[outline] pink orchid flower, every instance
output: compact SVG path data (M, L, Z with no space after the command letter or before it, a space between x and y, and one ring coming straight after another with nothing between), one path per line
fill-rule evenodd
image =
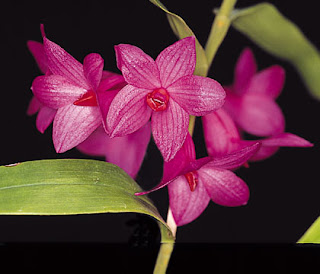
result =
M274 65L257 73L257 66L252 51L247 47L241 54L237 62L235 69L234 81L233 85L225 88L227 94L226 101L224 108L236 123L239 128L253 135L260 136L266 136L275 135L283 132L285 125L284 116L280 108L276 103L275 100L280 93L284 84L285 72L281 66Z
M30 102L27 110L27 114L31 116L37 113L36 123L36 127L42 134L46 130L53 121L54 117L56 113L56 110L43 105L34 95ZM50 72L48 71L47 62L42 43L34 41L28 41L27 44L29 50L33 56L40 70L44 74L49 74Z
M210 200L220 205L233 207L238 206L245 205L249 198L249 189L245 182L234 174L231 170L236 168L242 165L255 154L260 145L259 142L235 152L218 157L207 157L196 160L194 143L189 133L183 146L178 152L173 160L164 163L164 172L162 181L158 186L147 192L136 193L136 195L142 195L158 189L168 185L170 207L175 221L178 226L182 226L195 220L206 208Z
M135 132L131 134L121 137L110 138L107 134L102 126L97 129L83 142L77 146L77 149L86 154L93 156L104 156L106 160L120 167L134 179L135 179L143 161L150 140L151 134L150 123L147 124Z
M277 152L280 147L312 147L313 145L308 141L296 135L290 133L282 132L269 137L257 140L243 140L233 120L223 108L202 117L204 137L208 154L213 157L218 156L222 156L251 145L257 142L261 142L261 147L257 151L248 161L255 161L267 159Z
M105 126L105 118L110 104L116 93L126 84L122 76L108 72L103 71L104 62L100 54L92 53L86 56L84 60L83 65L58 45L47 39L43 31L43 50L46 62L47 71L51 72L43 76L39 76L32 82L32 90L37 99L46 107L56 110L53 122L53 141L55 148L58 153L64 152L76 146L82 142L88 137L102 124Z
M196 61L195 37L187 37L164 49L155 60L138 48L127 44L121 44L115 47L118 68L122 71L123 76L128 84L117 94L111 104L107 118L107 127L111 137L123 136L134 132L147 123L151 116L151 127L154 140L165 161L171 160L182 146L188 131L189 115L201 116L221 107L224 103L225 93L220 84L213 79L193 75Z

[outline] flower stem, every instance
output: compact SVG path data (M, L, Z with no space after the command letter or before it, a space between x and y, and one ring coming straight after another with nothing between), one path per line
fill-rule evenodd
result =
M237 0L223 0L223 1L219 10L218 11L217 15L215 17L207 42L205 46L205 53L207 57L209 66L210 67L218 49L225 37L229 28L231 22L229 16L235 5Z
M226 35L230 25L230 21L229 16L234 7L237 0L223 0L220 8L214 20L207 42L205 48L205 52L208 60L209 68L213 60L218 49ZM174 248L174 242L166 242L161 244L153 274L165 274ZM170 206L169 207L167 217L167 224L170 228L174 237L176 238L177 226L174 220ZM196 117L191 115L190 117L188 130L191 136L193 135L195 125Z
M191 115L190 114L189 121L189 125L188 130L190 135L192 136L193 134L194 129L195 125L196 117Z
M162 243L159 251L156 263L153 274L165 274L167 269L168 264L174 247L174 243Z

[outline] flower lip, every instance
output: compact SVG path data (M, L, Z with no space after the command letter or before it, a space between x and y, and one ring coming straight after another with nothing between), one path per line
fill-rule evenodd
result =
M166 89L162 88L158 88L156 89L155 89L150 93L147 94L146 101L149 107L153 110L157 112L158 111L162 111L166 109L167 108L167 104L169 100L169 95Z
M98 106L95 92L93 90L89 90L78 99L74 102L73 101L73 105L80 106Z
M190 189L190 190L192 193L195 189L198 183L198 175L196 171L193 171L189 172L185 174L184 175L189 185Z

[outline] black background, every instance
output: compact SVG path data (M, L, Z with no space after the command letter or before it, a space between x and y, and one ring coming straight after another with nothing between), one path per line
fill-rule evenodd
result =
M25 114L32 95L30 88L32 81L40 72L26 46L28 40L41 41L39 23L44 23L47 37L61 46L80 61L90 52L100 53L105 61L105 69L117 72L113 46L120 43L129 43L138 46L154 58L162 49L176 41L163 12L148 1L103 1L26 2L17 3L5 2L2 7L1 28L1 126L0 165L39 159L76 158L90 158L74 149L62 154L55 154L51 137L51 126L43 135L35 129L35 116L30 117ZM178 229L177 243L249 243L272 244L295 243L319 215L319 199L320 189L318 176L319 138L318 119L320 112L320 101L311 96L293 67L289 64L266 53L235 30L231 28L215 59L209 75L224 85L232 82L234 65L242 49L247 46L252 47L260 70L274 64L281 64L286 70L286 82L282 93L277 101L282 108L286 118L286 131L296 134L315 144L314 148L282 148L273 158L257 163L251 164L249 169L239 170L238 174L249 185L251 196L247 206L236 208L221 207L211 202L203 214L195 221ZM141 246L159 240L158 230L149 219L132 214L102 214L81 216L0 216L0 243L121 243ZM211 9L220 6L220 1L163 1L168 9L184 18L201 43L205 44L214 16ZM320 48L318 25L319 19L315 1L268 1L275 4L283 14L296 23L316 46ZM137 181L143 188L148 189L157 184L161 178L162 168L161 158L154 144L151 143ZM166 188L150 195L165 219L168 201ZM197 122L195 132L195 139L198 157L205 156L200 122ZM239 0L236 7L244 7L259 2Z

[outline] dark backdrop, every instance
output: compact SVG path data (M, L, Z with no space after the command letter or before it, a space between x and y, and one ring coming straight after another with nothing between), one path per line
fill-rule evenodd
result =
M48 38L60 45L80 61L90 52L100 53L105 60L105 69L118 72L115 61L113 46L120 43L135 44L154 57L164 48L176 41L163 12L147 1L117 1L27 2L18 3L6 2L2 5L1 30L1 126L0 165L39 159L74 158L90 158L74 149L63 154L55 154L51 137L51 126L43 135L35 129L35 117L26 116L26 110L32 95L30 88L32 81L40 72L26 46L27 39L41 41L39 25L44 22ZM302 136L316 145L313 149L283 148L272 158L260 163L253 163L249 169L240 170L239 174L250 187L251 197L247 207L227 208L211 203L202 215L194 222L178 229L177 243L294 243L319 215L319 197L320 189L318 175L319 138L318 119L320 112L320 102L312 98L292 66L264 52L243 36L231 28L216 57L209 75L223 84L231 84L235 61L244 47L249 46L253 49L260 70L274 64L281 64L286 70L286 81L284 89L278 101L286 117L286 131ZM157 229L149 219L132 214L100 214L102 215L41 217L19 216L0 216L0 242L98 242L103 243L134 242L137 235L144 235L143 241L147 242L159 237ZM220 5L220 1L184 1L181 7L179 1L163 1L167 8L182 16L195 33L202 44L206 41L214 16L211 9ZM319 34L316 28L318 17L315 1L269 1L274 3L286 16L300 26L303 31L316 46L320 47ZM147 189L157 184L161 178L162 166L160 155L152 142L137 180L142 187ZM168 201L166 188L150 195L165 219ZM197 123L195 133L198 156L205 156L205 151L202 142L201 124ZM237 6L242 7L258 2L239 0Z

